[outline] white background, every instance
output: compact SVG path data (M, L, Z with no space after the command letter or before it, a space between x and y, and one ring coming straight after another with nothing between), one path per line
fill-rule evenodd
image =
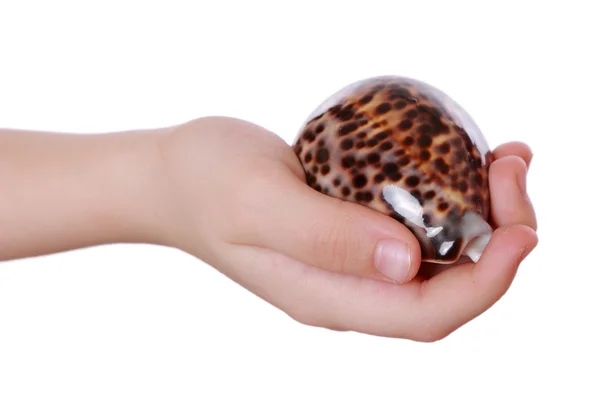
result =
M0 7L0 126L87 133L163 126L206 115L226 115L252 120L291 141L306 116L328 95L354 80L381 74L398 74L424 80L446 91L472 114L493 147L512 139L529 143L535 152L528 185L538 213L540 244L522 266L512 289L490 311L443 340L429 345L304 327L192 257L175 250L148 246L116 245L0 264L0 399L189 399L196 398L319 399L323 398L390 399L438 399L547 398L598 399L600 365L598 225L599 199L597 192L600 78L598 14L590 1L449 2L407 1L315 2L215 1L126 2L2 1Z

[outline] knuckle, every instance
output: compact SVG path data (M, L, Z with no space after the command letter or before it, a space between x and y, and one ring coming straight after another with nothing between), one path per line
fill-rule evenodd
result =
M344 273L347 269L347 263L350 258L350 253L352 248L348 226L343 215L337 214L323 223L317 223L313 237L313 250L320 265L319 266L335 272Z

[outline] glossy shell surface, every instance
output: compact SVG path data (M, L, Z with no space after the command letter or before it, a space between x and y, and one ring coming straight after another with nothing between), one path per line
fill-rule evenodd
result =
M439 89L418 80L396 76L384 76L367 79L350 85L331 96L311 114L293 143L294 150L304 168L308 185L324 194L360 204L390 216L406 226L414 233L421 245L422 261L446 264L455 263L463 254L476 262L488 241L492 230L488 222L490 211L489 203L488 170L492 157L489 147L479 128L465 110Z

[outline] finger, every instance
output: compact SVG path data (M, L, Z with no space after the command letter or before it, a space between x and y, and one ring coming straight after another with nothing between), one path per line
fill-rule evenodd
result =
M521 158L529 168L533 155L531 148L526 144L521 142L509 142L499 146L493 151L494 159L498 160L504 157L511 156L516 156Z
M519 265L523 259L537 244L537 235L531 228L521 225L508 226L496 230L479 262L461 265L446 271L428 281L421 283L421 291L422 303L418 310L425 320L435 324L434 330L441 338L479 315L489 308L503 296L511 285Z
M252 214L247 216L238 226L252 226L253 228L244 234L236 227L237 233L242 235L237 244L246 244L268 248L315 267L336 272L391 281L399 283L408 281L414 277L420 264L420 248L416 238L405 226L386 216L361 205L343 201L319 193L297 179L288 179L282 178L277 190L268 189L269 196L265 196L254 203Z
M302 323L338 330L349 330L381 336L405 338L420 341L433 341L441 339L486 310L506 292L511 283L520 262L536 245L537 237L530 228L522 226L500 228L495 232L485 253L477 264L470 263L454 267L426 282L412 281L403 285L398 285L349 275L337 274L321 269L312 267L279 253L267 249L237 246L227 251L231 268L221 268L227 275ZM253 273L240 273L249 270Z
M526 181L527 167L524 161L519 157L513 155L509 155L495 161L490 165L490 176L491 212L494 223L498 226L504 226L518 224L522 224L530 227L535 230L537 227L535 212L527 194L526 187Z

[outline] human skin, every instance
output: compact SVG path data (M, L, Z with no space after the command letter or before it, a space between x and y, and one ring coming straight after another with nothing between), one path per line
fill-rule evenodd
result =
M223 117L208 117L161 129L80 135L0 129L0 260L23 258L112 243L146 243L174 247L194 255L302 323L337 330L350 330L370 334L428 342L442 339L491 307L509 288L522 261L537 244L535 213L526 192L526 173L533 154L526 144L515 142L502 145L494 151L496 159L490 167L493 237L478 263L469 262L449 268L421 265L419 244L409 230L391 218L363 206L335 199L317 192L306 185L302 168L290 146L275 134L249 122ZM386 263L393 270L382 268L381 243L397 245L405 262Z

